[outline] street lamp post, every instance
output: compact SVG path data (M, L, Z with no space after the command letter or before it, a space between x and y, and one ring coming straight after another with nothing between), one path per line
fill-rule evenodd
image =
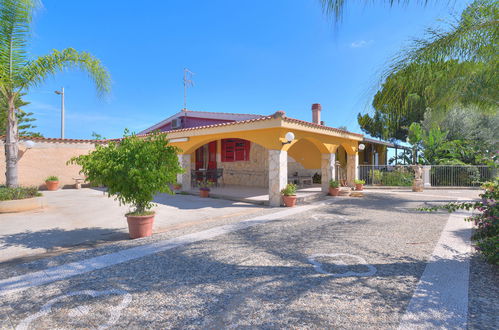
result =
M64 139L65 121L65 111L64 90L64 86L63 88L62 86L61 91L56 91L54 92L58 95L61 95L61 139Z

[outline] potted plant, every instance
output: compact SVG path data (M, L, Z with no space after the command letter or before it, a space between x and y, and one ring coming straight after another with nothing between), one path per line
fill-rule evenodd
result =
M335 180L330 180L329 183L329 195L334 196L338 196L340 192L340 185L339 181Z
M205 198L209 197L210 188L213 184L212 182L207 180L202 180L204 181L198 181L199 187L200 185L199 192L199 196L203 198Z
M138 238L152 235L152 229L155 213L152 209L154 196L160 192L172 194L169 185L176 182L177 175L183 172L178 161L177 153L179 148L169 145L166 133L155 132L145 137L139 137L133 134L129 135L125 129L125 137L119 141L112 141L106 145L96 145L96 149L89 154L72 158L68 163L80 165L82 168L81 172L87 177L88 181L105 186L109 197L113 196L119 203L132 206L130 212L126 214L129 230L130 238Z
M281 195L282 193L284 203L286 207L294 207L296 204L296 198L297 200L296 193L297 187L296 185L292 183L288 183L285 188L281 190Z
M178 183L174 183L173 186L174 191L177 192L181 190L182 186L182 184Z
M54 191L58 189L59 187L59 178L56 176L49 176L45 181L46 186L48 191Z
M355 186L355 190L362 191L363 189L363 185L365 184L365 180L356 179L354 180Z

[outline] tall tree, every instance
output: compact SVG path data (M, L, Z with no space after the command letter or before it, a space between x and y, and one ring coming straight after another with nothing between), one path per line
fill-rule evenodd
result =
M38 0L0 0L0 92L7 102L8 110L5 140L6 168L6 183L9 187L18 185L18 154L19 150L18 129L18 110L14 102L20 94L44 82L44 80L58 72L68 68L76 68L86 71L93 80L99 93L104 93L110 90L110 75L97 58L86 52L79 52L72 48L68 48L61 51L53 50L50 54L33 59L28 58L27 47L29 39L33 13L40 4Z

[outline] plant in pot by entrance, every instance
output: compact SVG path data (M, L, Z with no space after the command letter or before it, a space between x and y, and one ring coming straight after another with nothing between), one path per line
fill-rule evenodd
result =
M180 191L182 187L182 184L178 183L174 183L173 186L173 190L176 192Z
M58 189L59 187L59 178L56 176L49 176L45 181L46 186L48 191L54 191Z
M338 196L340 192L340 185L339 181L335 180L330 180L329 183L329 195L334 196Z
M113 196L121 204L129 205L134 208L126 215L128 223L130 238L149 237L152 233L152 228L155 214L152 210L154 196L160 192L173 194L168 185L176 183L177 175L183 172L178 161L177 153L179 149L168 144L167 134L156 132L144 137L128 134L128 130L125 130L125 137L119 141L113 141L106 145L97 144L95 150L89 154L72 158L68 163L80 165L82 168L81 172L87 177L88 181L105 186L109 197Z
M363 185L365 184L365 180L356 179L354 180L355 186L355 190L360 191L364 190L363 189Z
M286 207L294 207L296 204L296 198L297 200L296 193L297 187L296 185L292 183L288 183L285 188L281 190L281 193L283 197L283 201Z
M199 196L205 198L209 197L210 189L210 187L214 184L210 181L206 180L198 181L199 189Z

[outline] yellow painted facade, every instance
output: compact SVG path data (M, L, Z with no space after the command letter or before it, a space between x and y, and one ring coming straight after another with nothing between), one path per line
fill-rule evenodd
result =
M172 143L181 149L181 154L192 154L198 148L210 142L230 138L235 138L247 140L257 144L269 150L278 150L287 151L289 155L307 169L317 169L321 167L321 154L327 154L336 153L340 146L350 155L356 155L358 148L358 144L362 142L362 135L347 132L323 126L310 124L280 116L270 116L259 120L232 123L227 125L219 125L174 131L167 133ZM283 144L287 132L292 132L296 137L291 143Z

